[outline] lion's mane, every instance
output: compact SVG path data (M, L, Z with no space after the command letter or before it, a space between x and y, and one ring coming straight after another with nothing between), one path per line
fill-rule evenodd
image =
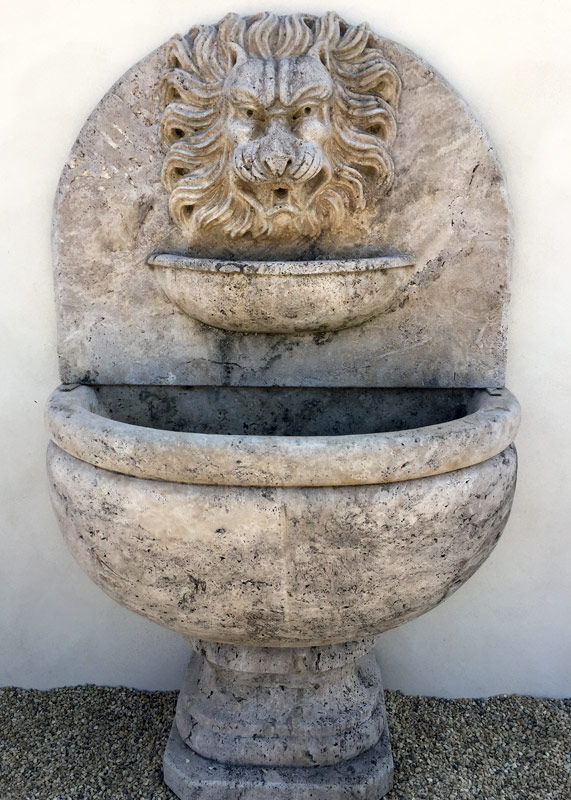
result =
M175 36L168 44L168 70L163 79L163 101L165 108L161 125L161 140L167 150L162 173L163 184L170 195L170 212L177 225L189 233L216 225L231 238L249 233L255 237L271 233L271 226L258 208L233 189L231 167L234 147L224 134L225 115L224 80L236 62L236 43L252 58L285 58L316 53L332 75L334 90L331 105L332 135L323 147L332 169L332 175L315 197L306 221L311 234L318 234L327 220L330 227L338 228L348 210L364 208L364 180L375 177L375 192L378 197L390 189L395 168L387 147L393 141L396 131L395 110L401 90L401 82L394 65L386 59L367 25L350 26L332 12L319 18L302 14L282 16L264 13L246 18L230 13L216 26L196 26L185 36Z

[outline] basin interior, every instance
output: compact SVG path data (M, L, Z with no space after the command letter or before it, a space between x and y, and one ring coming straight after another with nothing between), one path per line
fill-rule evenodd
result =
M113 420L150 428L208 434L274 436L328 436L353 435L405 430L443 423L458 419L471 412L482 389L345 388L267 387L203 387L102 385L95 388L99 401L98 413Z

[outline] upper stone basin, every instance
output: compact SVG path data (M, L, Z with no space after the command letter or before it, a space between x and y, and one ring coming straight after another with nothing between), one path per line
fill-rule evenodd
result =
M209 641L280 647L328 644L374 635L425 612L463 583L488 556L506 523L515 486L516 460L512 443L519 421L518 403L507 390L312 389L203 387L67 386L54 391L46 413L52 438L48 458L53 502L65 536L79 564L107 593L128 607L169 628Z
M147 261L155 269L160 283L168 298L188 316L214 327L238 332L294 333L332 331L358 325L387 311L410 278L415 262L413 256L402 254L366 258L299 261L226 261L218 259L194 258L171 254L154 254Z

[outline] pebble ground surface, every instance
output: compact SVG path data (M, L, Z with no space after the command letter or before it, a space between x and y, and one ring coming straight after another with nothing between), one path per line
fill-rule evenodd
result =
M175 796L162 782L161 760L174 713L176 692L145 692L129 689L86 686L44 691L0 688L0 800L174 800ZM550 700L507 695L481 700L456 700L412 697L389 691L386 696L395 767L395 787L386 800L551 800L571 800L571 700Z

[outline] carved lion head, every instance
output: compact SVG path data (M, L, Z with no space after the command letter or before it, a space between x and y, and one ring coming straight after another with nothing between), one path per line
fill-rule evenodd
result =
M300 235L317 236L324 227L338 229L347 213L363 207L366 180L374 180L377 198L389 189L393 178L393 164L387 148L396 134L395 110L402 85L395 67L384 56L367 25L349 26L332 13L319 18L298 14L281 17L266 13L249 18L229 14L218 25L193 28L186 37L175 36L168 44L169 69L163 80L164 113L160 133L166 149L162 180L169 194L172 219L188 234L214 226L232 239L248 233L254 237L271 236L282 225L293 225Z

